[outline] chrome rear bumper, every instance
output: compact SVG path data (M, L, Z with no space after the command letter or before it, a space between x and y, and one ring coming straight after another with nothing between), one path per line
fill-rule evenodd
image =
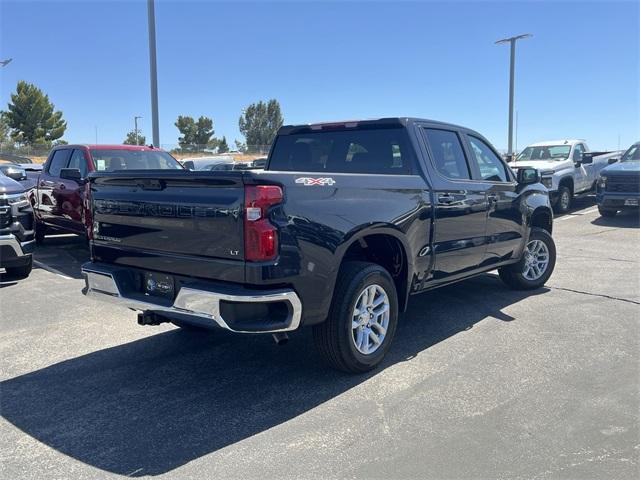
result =
M83 291L84 295L119 304L140 312L148 311L194 317L199 320L198 324L203 325L202 320L234 332L243 333L272 333L292 331L298 328L301 320L302 306L299 298L293 290L282 289L278 290L244 292L239 294L186 287L180 288L175 299L171 305L164 305L147 300L151 298L140 294L131 294L126 292L126 288L120 285L113 270L109 268L101 268L93 264L87 264L82 267L82 272L85 277L86 287ZM288 314L284 327L272 329L244 329L234 328L222 317L220 301L232 303L260 303L285 302L288 307Z

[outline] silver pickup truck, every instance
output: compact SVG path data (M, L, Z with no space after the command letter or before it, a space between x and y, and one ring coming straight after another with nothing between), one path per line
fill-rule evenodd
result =
M568 211L575 195L594 191L599 172L609 164L609 160L619 156L620 152L590 152L585 140L573 139L546 141L537 143L527 146L510 165L513 170L525 167L530 167L538 169L542 177L542 182L548 189L552 203L557 213L564 213Z

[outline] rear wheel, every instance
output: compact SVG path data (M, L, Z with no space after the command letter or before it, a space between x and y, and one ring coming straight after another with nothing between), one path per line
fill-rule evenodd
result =
M538 228L533 228L521 260L517 263L499 269L499 274L504 283L513 289L522 290L534 289L542 287L552 274L555 266L556 256L556 250L554 241L550 234L545 230Z
M347 262L342 267L336 284L334 297L328 319L324 322L313 327L313 338L320 354L329 365L336 369L352 373L360 373L373 369L381 362L388 350L396 330L398 318L398 304L395 286L389 273L379 265L367 262Z
M606 217L615 217L617 213L617 210L604 208L599 206L598 210L601 216Z
M572 200L572 192L570 188L565 185L560 185L558 192L558 197L555 205L555 209L557 213L564 213L568 212L571 206Z
M15 267L8 267L5 269L7 274L12 277L25 278L29 276L32 270L33 262L32 256L29 254L27 263L23 265Z

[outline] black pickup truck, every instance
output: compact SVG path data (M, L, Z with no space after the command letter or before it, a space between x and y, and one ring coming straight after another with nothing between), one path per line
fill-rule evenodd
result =
M513 173L486 139L472 130L439 122L407 118L387 119L281 127L273 144L264 170L213 172L187 171L122 171L90 174L88 192L93 221L90 262L82 266L86 279L84 294L118 302L138 311L140 325L170 321L182 327L221 327L240 333L272 332L278 342L302 326L313 326L313 336L322 356L335 368L358 373L375 367L388 351L397 325L399 312L405 310L411 295L497 269L507 286L520 289L540 288L552 274L555 263L555 246L551 236L553 217L546 188L541 185L538 171L528 167Z

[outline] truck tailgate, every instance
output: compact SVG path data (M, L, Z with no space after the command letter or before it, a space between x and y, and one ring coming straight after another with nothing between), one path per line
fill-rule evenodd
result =
M236 281L244 281L243 218L244 187L241 172L139 171L93 174L90 179L94 242L94 257L114 263L178 274L192 274L199 271L198 276Z

